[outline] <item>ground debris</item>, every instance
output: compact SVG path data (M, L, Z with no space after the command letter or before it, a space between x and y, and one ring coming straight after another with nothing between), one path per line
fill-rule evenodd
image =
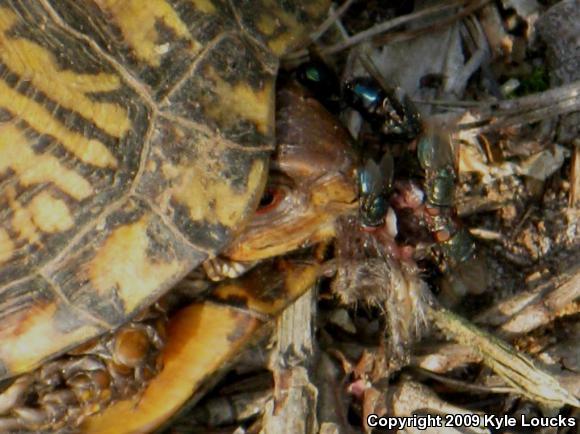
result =
M372 63L389 84L402 89L417 105L423 116L451 132L458 165L457 213L477 241L477 254L484 258L491 283L485 292L460 299L450 312L424 301L430 326L418 343L409 338L408 357L395 356L388 340L397 335L388 319L398 309L365 300L344 305L338 301L330 278L321 280L320 296L307 298L317 313L303 311L278 331L272 368L275 380L265 417L254 416L252 423L239 422L235 432L360 433L373 432L366 423L368 415L409 416L425 414L558 416L579 417L580 359L578 350L580 307L580 141L577 116L580 109L579 1L564 0L549 8L535 0L459 1L414 1L414 10L387 6L379 2L350 1L337 6L322 30L314 35L315 47L292 54L287 61L294 64L312 53L333 65L344 79L368 73L364 61ZM439 272L428 259L421 261L417 275L427 282L435 298L440 297ZM365 133L359 117L347 112L341 114L354 134ZM489 427L477 425L468 432L490 432ZM356 277L342 273L343 281L354 282ZM563 427L549 432L574 432Z

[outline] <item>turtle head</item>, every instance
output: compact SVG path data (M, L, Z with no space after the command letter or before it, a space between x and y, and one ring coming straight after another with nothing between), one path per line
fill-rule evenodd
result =
M269 179L262 199L253 218L226 252L224 256L237 261L252 261L275 256L334 237L336 222L340 216L355 212L358 206L357 173L359 158L353 148L350 136L339 123L316 99L308 97L298 85L289 85L279 90L277 97L277 148L272 159Z

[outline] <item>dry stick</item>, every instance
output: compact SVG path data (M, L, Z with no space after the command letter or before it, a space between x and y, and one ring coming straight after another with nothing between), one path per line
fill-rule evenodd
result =
M413 369L422 375L423 375L429 378L434 379L441 383L453 386L456 389L477 393L501 393L505 394L512 393L517 393L517 390L512 387L502 386L496 386L494 387L467 383L464 381L456 380L443 375L438 374L429 370L418 367Z
M466 18L462 27L462 33L469 33L473 35L474 40L474 44L476 47L470 58L456 77L450 78L451 83L446 84L446 91L450 91L457 95L463 94L469 80L476 71L480 69L484 61L489 58L489 50L486 38L482 28L478 21L472 16ZM463 39L467 40L466 34Z
M571 171L571 185L569 199L569 207L578 209L580 206L580 138L576 138L573 143L574 149L572 158Z
M475 348L481 355L485 364L512 386L521 394L529 399L543 403L551 407L561 407L567 404L580 408L580 402L557 381L553 376L542 369L527 355L517 351L507 343L489 333L484 331L461 317L443 308L429 307L429 315L440 329L461 343Z
M311 42L316 42L331 26L337 22L339 18L343 15L354 2L354 0L348 0L343 4L326 19L320 26L317 30L310 35ZM290 57L295 54L294 52Z
M474 411L459 407L449 403L443 400L429 388L423 384L408 380L403 380L397 384L389 387L387 391L389 404L392 409L391 415L398 416L408 416L420 414L424 414L426 409L430 410L430 413L438 415L482 415L481 412ZM490 430L482 426L475 426L471 425L467 430L460 428L448 427L443 430L436 428L427 428L426 432L444 432L449 434L462 433L468 432L472 434L489 434ZM411 428L411 432L417 432L418 430Z
M498 331L502 337L508 338L527 333L552 321L559 311L580 297L580 273L576 273L573 277L560 286L530 305L523 309L500 327Z
M359 56L359 60L368 73L378 82L381 87L385 90L391 89L391 86L388 85L384 77L380 72L378 68L372 60L368 50L364 50L363 54Z
M580 110L580 81L576 81L569 84L542 92L512 100L501 101L485 104L480 104L479 107L471 110L472 114L477 117L482 117L477 121L458 125L458 129L467 129L480 128L486 131L508 126L537 121L575 111Z
M314 331L313 319L316 307L314 302L316 295L316 287L313 287L286 309L277 320L276 333L276 345L270 363L270 368L275 378L274 400L267 405L263 420L264 431L273 434L281 434L289 432L317 432L319 426L316 409L318 402L318 392L311 380L311 369L316 348L313 341Z
M443 11L461 6L470 0L454 0L448 4L435 6L423 10L416 13L405 15L374 26L364 31L357 34L342 42L330 46L320 47L319 52L324 55L334 54L361 43L379 34L419 19L433 16ZM287 56L287 60L301 60L308 55L308 50L299 50ZM486 3L491 0L482 0Z
M455 342L437 342L439 343L429 345L425 348L422 347L421 354L417 354L413 355L411 365L433 373L447 373L459 367L470 364L481 363L481 356L472 348Z
M443 11L465 5L465 1L454 2L447 5L435 6L382 23L356 35L346 41L322 49L323 53L332 54L338 52L374 37L379 34L408 23L412 21L437 15ZM440 29L448 26L486 5L491 0L480 0L469 4L462 10L450 17L439 20L433 24L418 28L413 30L377 36L373 42L374 46L381 46L389 43L405 41Z
M442 373L451 368L447 365L457 366L473 361L474 351L483 358L484 363L507 382L513 386L523 395L531 399L554 406L561 406L565 404L580 406L578 400L559 384L555 377L536 366L530 357L517 351L497 337L480 329L473 324L446 310L430 306L429 315L440 329L471 350L466 353L453 345L442 348L448 348L441 356L444 360L437 360L438 353L416 357L416 365L428 370ZM571 272L571 278L547 294L545 289L536 290L533 294L528 293L524 299L521 294L500 304L497 310L493 309L478 320L496 316L493 312L519 312L496 329L501 337L508 338L526 333L553 320L557 312L580 297L580 267L576 265Z
M355 0L348 0L336 10L330 10L330 14L326 20L320 25L316 31L312 32L301 47L307 46L308 47L314 43L327 32L332 25L336 25L338 27L342 34L344 34L344 29L339 19L345 13ZM296 67L301 63L307 60L310 54L310 48L309 48L301 48L284 56L281 60L283 69L292 69Z
M580 110L580 80L569 84L531 95L511 100L496 101L488 103L484 103L472 101L426 100L413 100L417 104L426 104L451 107L468 108L473 115L482 117L478 121L460 124L456 127L462 130L475 129L480 128L485 131L502 127L537 121Z
M487 5L492 0L481 0L468 5L462 10L450 17L442 19L432 24L412 30L408 31L387 34L376 38L374 42L374 46L380 46L396 42L403 42L415 38L419 36L437 31L450 25L465 17L470 15L477 10ZM408 17L414 15L418 15L428 10L430 11L436 7L423 10L417 13L404 16L400 18ZM437 12L444 10L444 8L442 7L434 11ZM420 17L416 16L415 18L424 18Z

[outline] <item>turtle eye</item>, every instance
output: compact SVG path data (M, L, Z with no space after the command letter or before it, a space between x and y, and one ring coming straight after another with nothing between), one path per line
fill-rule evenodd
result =
M269 212L278 206L284 197L284 192L282 188L274 186L268 186L261 199L256 213L260 215L264 214Z

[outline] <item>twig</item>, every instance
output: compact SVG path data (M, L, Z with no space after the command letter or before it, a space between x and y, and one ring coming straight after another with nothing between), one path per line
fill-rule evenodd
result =
M315 303L316 289L312 288L284 311L277 321L276 336L276 347L273 353L270 365L275 381L274 401L267 404L263 420L264 432L272 434L294 432L318 432L318 423L316 411L318 391L310 378L309 368L311 367L314 350L313 337L313 326L312 319L315 314Z
M471 14L475 11L483 7L491 1L489 0L481 0L468 5L462 10L450 17L439 20L432 24L408 31L387 34L377 38L374 42L374 46L380 46L397 42L401 42L416 38L422 35L431 33L449 26L454 23ZM415 13L419 14L428 9ZM438 11L444 10L441 7Z
M429 378L434 379L442 383L453 386L455 389L459 389L476 393L518 393L513 387L499 386L493 387L467 383L463 381L453 379L449 377L437 374L429 370L418 368L414 368L417 372Z
M526 333L552 321L558 312L566 306L580 297L580 273L577 273L574 277L566 282L543 297L535 303L527 307L500 327L501 336L509 337Z
M509 384L516 388L518 392L529 399L543 403L551 407L561 407L567 404L580 408L580 402L564 388L560 384L552 375L542 369L529 357L525 354L517 351L505 342L489 333L484 331L457 315L443 308L429 308L429 314L439 328L461 343L476 348L483 358L484 363Z
M456 95L462 95L467 85L468 81L471 77L481 66L485 60L489 58L489 49L482 27L474 17L464 20L464 24L461 28L461 33L468 33L473 36L474 40L475 50L467 62L455 77L450 77L446 86L445 90ZM465 41L467 35L463 35Z
M391 388L390 386L388 393L393 416L409 416L424 413L427 408L433 414L440 414L473 415L482 413L472 411L456 406L444 401L434 393L431 389L424 385L413 381L405 380ZM427 428L426 432L439 432L454 433L467 432L458 428L447 427L444 431L438 431L437 428ZM468 432L475 434L487 434L490 432L484 427L479 427L471 426Z
M428 353L413 356L412 365L428 371L442 374L453 370L461 366L472 363L481 363L481 357L474 349L457 343L446 342L429 346L426 350Z
M503 337L512 338L529 332L552 321L558 312L572 302L580 297L580 264L571 264L571 268L565 277L559 277L560 284L551 289L553 283L541 286L531 291L522 292L508 299L501 302L492 308L477 316L474 320L476 323L500 326L498 330Z
M574 139L574 147L572 159L570 180L571 184L569 200L569 206L576 209L580 208L580 139Z
M331 55L347 49L370 39L378 35L416 20L427 18L440 14L441 12L461 6L469 2L469 0L453 0L447 4L434 6L415 13L406 15L381 23L355 35L346 40L333 45L319 48L319 52L324 55ZM301 50L293 53L287 57L287 60L300 60L308 55L308 50ZM479 0L483 3L486 3L490 0Z
M338 20L348 9L352 4L355 0L348 0L343 4L326 19L320 26L316 31L311 34L311 38L312 42L316 42L331 26L335 24ZM293 56L291 54L289 57Z
M580 110L580 80L575 82L539 93L515 99L483 104L477 109L472 109L471 113L481 120L457 125L459 129L467 129L480 128L483 132L508 126L538 121L575 111Z

